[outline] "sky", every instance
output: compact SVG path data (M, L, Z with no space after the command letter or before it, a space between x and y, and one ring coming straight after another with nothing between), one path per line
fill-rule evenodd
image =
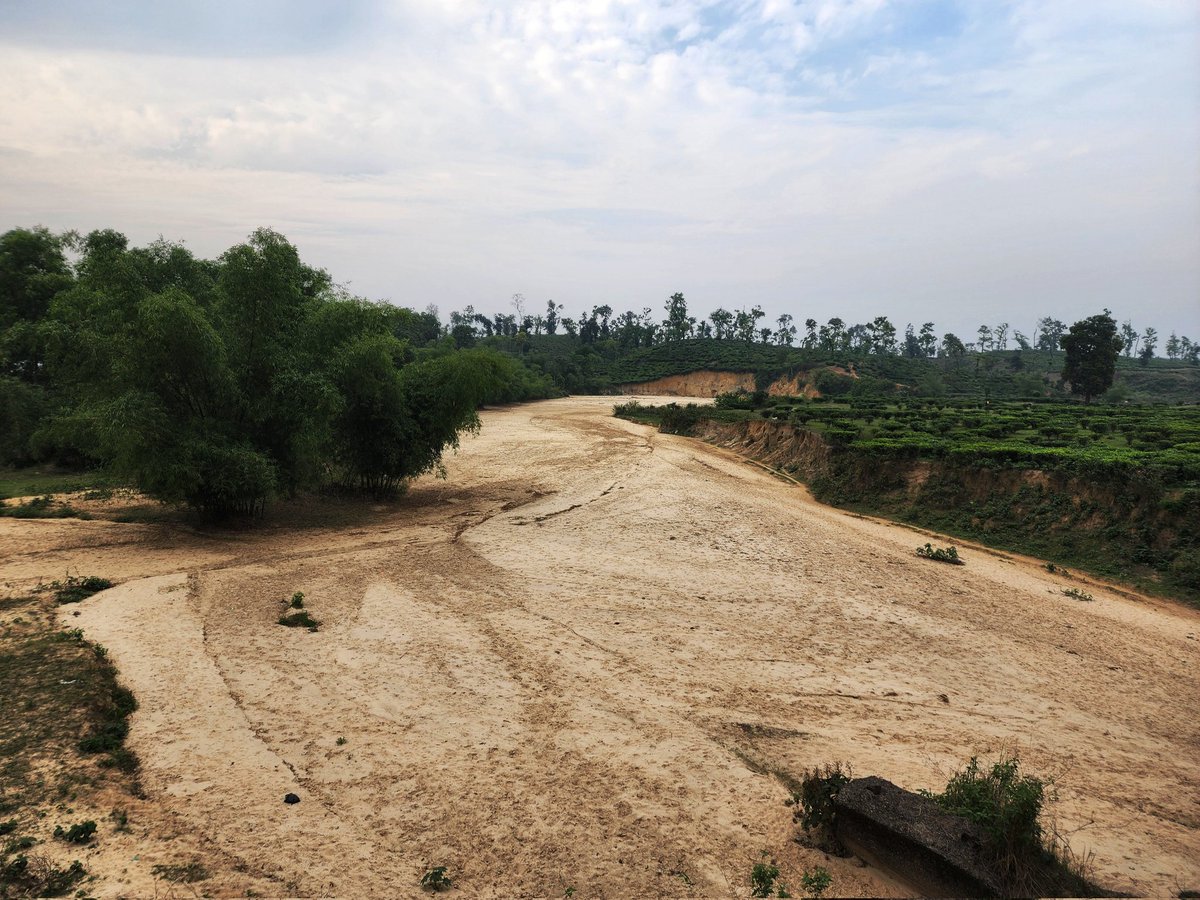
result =
M0 230L42 224L53 230L115 228L140 245L162 236L213 258L260 226L274 227L354 294L412 307L510 312L517 292L533 312L553 298L570 316L596 305L661 312L669 294L683 292L693 315L760 305L769 317L926 322L969 339L980 324L1006 323L1029 336L1045 314L1069 323L1109 307L1117 319L1200 338L1200 5L1193 0L575 0L492 2L469 0L177 0L0 0Z

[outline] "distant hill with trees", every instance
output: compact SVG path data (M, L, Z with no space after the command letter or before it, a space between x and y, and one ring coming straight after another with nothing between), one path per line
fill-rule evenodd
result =
M185 504L212 516L260 512L270 498L325 485L381 493L440 466L441 454L477 425L479 405L537 399L568 393L616 393L625 385L704 370L751 373L758 388L786 378L828 397L1047 398L1077 393L1109 403L1194 403L1200 400L1200 343L1173 333L1165 341L1166 359L1157 358L1158 332L1105 318L1107 357L1070 364L1075 327L1045 316L1028 337L1004 323L981 326L969 342L928 322L898 329L884 315L856 325L833 316L823 324L782 315L768 324L760 307L692 315L682 292L666 298L661 319L649 308L619 312L603 304L572 318L554 300L531 314L522 295L513 296L511 313L452 312L443 324L433 308L417 311L352 296L338 287L328 273L305 264L285 237L264 228L213 260L198 259L182 245L162 240L135 248L118 231L54 234L43 228L19 228L0 235L0 467L51 464L73 470L99 468L161 500Z
M1029 337L1005 323L980 326L970 341L939 331L931 321L898 329L885 315L857 325L834 316L822 324L810 317L801 323L786 313L769 325L760 307L733 311L719 308L702 319L690 314L683 294L677 292L665 301L661 320L650 307L618 313L609 305L596 306L575 318L563 317L563 305L548 300L544 311L529 313L523 296L514 294L511 313L482 314L471 307L450 314L449 332L459 347L486 346L510 353L569 393L617 392L622 385L704 370L754 372L762 384L790 373L828 368L847 369L879 381L860 381L858 391L904 391L926 396L1028 397L1070 395L1073 385L1063 377L1070 326L1050 316L1039 319ZM1166 343L1167 358L1157 358L1158 334L1153 326L1138 332L1127 319L1115 332L1114 384L1101 398L1109 402L1200 402L1200 343L1173 333Z

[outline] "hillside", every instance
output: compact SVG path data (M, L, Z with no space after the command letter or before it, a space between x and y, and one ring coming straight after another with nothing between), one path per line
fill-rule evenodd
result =
M648 347L623 348L613 340L585 343L566 335L542 335L517 338L494 337L480 342L516 356L536 372L549 375L560 388L569 393L635 393L629 386L702 371L753 374L756 388L766 390L773 381L788 380L811 385L817 392L831 396L907 394L926 397L1015 399L1071 396L1060 378L1066 354L1059 352L1009 350L967 354L957 357L909 358L903 356L820 351L735 340L699 339L664 343ZM1117 403L1200 403L1200 366L1158 358L1144 365L1136 359L1119 358L1114 386L1102 400Z

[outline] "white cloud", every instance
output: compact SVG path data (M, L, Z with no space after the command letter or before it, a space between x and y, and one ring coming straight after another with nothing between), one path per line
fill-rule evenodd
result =
M231 56L89 47L82 36L59 46L23 39L0 52L1 228L43 222L55 227L118 227L137 240L184 236L199 253L216 253L261 223L280 227L312 258L365 293L440 307L501 305L513 291L584 304L653 305L680 288L705 312L719 304L762 303L771 314L928 319L961 333L973 320L1051 314L1070 319L1106 306L1200 335L1200 245L1195 14L1176 3L1014 3L1011 18L962 4L967 25L949 37L905 18L912 8L879 0L649 3L615 0L562 0L496 5L468 2L406 3L356 13L366 23L330 44L295 36L290 45L320 49Z

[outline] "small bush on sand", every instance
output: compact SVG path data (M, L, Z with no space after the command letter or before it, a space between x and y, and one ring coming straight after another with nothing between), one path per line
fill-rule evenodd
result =
M819 900L832 884L832 877L828 871L822 867L817 867L812 870L805 870L801 877L801 884L807 896L813 900Z
M1034 776L1022 774L1018 757L1004 753L992 765L981 765L977 757L971 758L966 767L952 776L941 794L925 793L945 809L979 824L988 836L988 846L997 872L1006 886L1006 893L1016 896L1089 896L1106 895L1088 877L1089 861L1075 857L1066 843L1050 828L1049 835L1043 828L1041 816L1049 782Z
M39 585L38 591L49 591L53 593L57 602L61 604L77 603L113 586L110 580L95 576L68 576L63 580L56 580L47 585Z
M836 836L836 819L834 801L841 788L850 781L851 775L848 767L844 769L839 762L805 771L798 790L792 795L796 806L793 817L805 831L808 842L813 846L836 855L844 855L844 850Z
M934 548L930 543L926 543L923 547L918 547L915 552L920 557L956 565L963 565L964 561L960 557L955 547L953 546L946 548Z
M421 886L427 890L436 891L440 891L451 887L452 881L447 875L447 867L443 866L436 866L425 872L420 881Z
M777 881L780 871L774 861L767 859L767 854L764 850L763 855L764 859L754 865L750 873L751 897L756 898L768 898L774 896L783 898L791 897L784 885Z
M53 833L54 837L67 842L80 844L89 842L96 832L97 824L90 820L72 825L65 830L61 825L56 826Z

